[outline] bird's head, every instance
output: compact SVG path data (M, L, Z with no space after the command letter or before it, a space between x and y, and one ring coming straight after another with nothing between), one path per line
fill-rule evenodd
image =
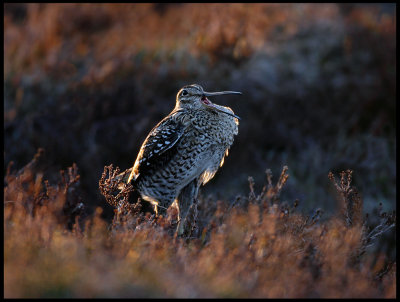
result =
M228 94L243 94L240 92L230 91L212 92L208 92L204 91L200 85L196 84L191 85L187 85L180 89L177 95L176 100L176 107L178 108L204 110L211 110L221 112L229 115L239 119L229 108L212 103L207 97Z

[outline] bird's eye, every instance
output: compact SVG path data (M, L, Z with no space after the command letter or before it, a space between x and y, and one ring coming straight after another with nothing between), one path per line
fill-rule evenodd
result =
M181 95L184 96L188 94L189 93L185 90L183 90Z

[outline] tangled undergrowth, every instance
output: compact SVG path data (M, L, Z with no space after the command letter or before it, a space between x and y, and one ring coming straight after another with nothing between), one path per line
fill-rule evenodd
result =
M278 181L274 184L271 171L266 171L266 183L260 193L256 191L254 181L249 177L249 193L238 197L232 202L207 198L200 196L197 214L192 221L192 232L186 237L173 240L172 233L176 216L174 209L170 209L166 217L157 217L141 210L139 205L128 201L129 188L120 195L107 195L120 169L106 166L99 185L106 199L116 207L113 222L109 224L101 218L100 207L91 215L85 214L85 203L80 192L80 178L76 164L61 173L57 184L46 180L41 161L44 153L41 149L29 164L17 172L9 165L5 176L4 199L4 257L5 297L216 297L327 298L392 298L396 297L396 262L388 259L384 254L371 252L369 248L381 234L394 227L396 212L378 214L379 223L372 227L363 213L362 197L351 184L353 171L343 171L338 177L330 172L329 177L336 189L342 211L330 217L325 217L322 208L309 215L297 211L297 199L292 204L279 200L289 176L288 168L284 167Z

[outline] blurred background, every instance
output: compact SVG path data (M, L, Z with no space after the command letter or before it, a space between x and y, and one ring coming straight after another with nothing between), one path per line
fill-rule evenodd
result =
M215 103L230 107L241 117L238 136L223 167L211 182L201 189L201 195L232 202L237 195L247 195L249 191L248 176L254 176L256 192L261 190L267 168L271 169L276 182L284 165L288 165L290 177L281 197L290 204L297 198L305 211L320 207L329 212L335 210L337 204L328 176L329 171L336 173L346 169L353 169L353 183L363 196L366 212L382 203L385 210L395 209L396 183L396 4L111 4L4 4L4 170L11 160L18 169L31 160L39 147L46 149L46 179L57 179L60 170L77 163L81 177L82 197L89 210L101 205L111 216L112 210L99 193L98 182L105 165L113 164L124 170L132 165L143 141L152 127L174 108L176 92L185 84L199 83L206 91L233 90L244 92L242 97L221 97L213 99Z

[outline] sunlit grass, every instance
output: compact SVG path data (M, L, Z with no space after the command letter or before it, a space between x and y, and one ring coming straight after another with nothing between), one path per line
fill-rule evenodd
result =
M360 205L344 208L347 215L337 214L321 222L321 209L312 216L297 213L295 204L289 206L279 202L279 192L283 189L288 176L286 167L282 172L280 180L275 184L268 181L261 193L255 192L251 183L249 196L241 196L236 203L230 206L226 202L200 198L199 211L191 236L176 239L171 235L172 223L170 216L157 219L150 215L135 211L126 211L116 215L110 225L101 218L101 210L97 209L92 215L83 217L80 209L84 206L73 192L79 188L79 178L74 167L61 174L58 185L45 182L37 165L42 155L38 154L32 162L19 172L9 171L6 176L4 215L4 257L5 297L267 297L271 298L340 297L395 297L396 281L396 263L388 262L384 254L365 253L367 244L373 243L375 238L368 238L367 226L359 218L349 225L348 217L357 217L356 212L362 211ZM348 188L346 181L351 181L351 174L342 173L342 179L337 180L338 193ZM384 214L381 219L380 227L390 228L394 222L394 214ZM347 191L342 200L345 204L355 200ZM67 223L72 217L75 222L70 230Z

